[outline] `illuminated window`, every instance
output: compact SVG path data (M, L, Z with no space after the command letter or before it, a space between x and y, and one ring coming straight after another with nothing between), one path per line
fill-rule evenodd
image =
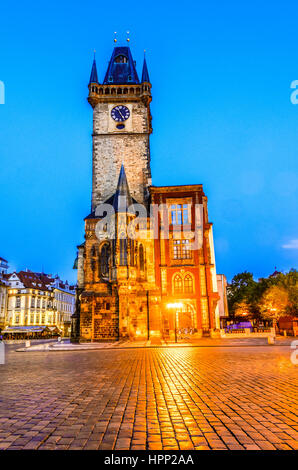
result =
M192 257L190 241L188 240L173 240L173 258L176 259L191 259Z
M176 274L174 278L173 285L174 294L175 293L181 293L183 292L183 288L182 277L178 274Z
M193 279L191 275L189 274L187 274L184 278L184 292L187 293L192 293L193 291Z
M178 225L189 224L190 222L189 212L188 208L188 204L171 204L170 208L171 216L171 223L174 225Z
M16 297L16 302L15 306L16 308L20 308L21 304L21 298L20 297Z

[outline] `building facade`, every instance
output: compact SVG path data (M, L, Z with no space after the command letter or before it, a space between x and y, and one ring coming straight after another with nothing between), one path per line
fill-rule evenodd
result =
M5 326L37 326L41 325L54 327L58 327L66 336L69 335L70 322L71 316L74 312L75 292L74 286L66 286L58 277L54 278L43 273L36 273L26 270L5 275L7 290L7 305L5 321Z
M2 273L3 274L6 274L8 270L8 261L5 259L1 257L0 258L0 277Z
M217 281L219 297L220 297L218 304L219 315L221 323L221 326L224 326L225 321L229 316L228 308L227 291L227 279L225 275L223 274L217 274Z
M0 332L5 326L6 319L7 305L8 291L6 283L3 278L0 277Z
M150 104L152 99L150 79L145 58L140 81L129 47L115 47L102 84L98 79L96 64L94 59L90 78L88 100L93 109L93 169L91 213L85 218L85 242L78 247L78 282L76 310L72 320L72 337L74 341L108 341L123 338L171 338L177 329L186 328L197 335L212 334L219 330L218 295L212 227L208 217L207 201L202 185L190 185L157 187L152 185L150 165L150 136L152 132Z

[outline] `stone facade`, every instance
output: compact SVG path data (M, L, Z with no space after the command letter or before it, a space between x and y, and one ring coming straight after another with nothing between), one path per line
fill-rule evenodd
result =
M144 95L134 96L128 94L125 98L123 96L118 97L117 101L110 103L110 97L106 95L101 96L93 111L93 173L92 196L92 210L94 210L98 204L104 202L115 192L119 173L122 164L124 165L129 184L131 194L138 202L143 203L148 195L148 188L151 183L150 162L149 135L151 131L148 109L149 103L148 99L144 100ZM125 128L119 131L115 126L115 122L111 116L111 109L115 106L124 105L130 110L130 116L125 124Z

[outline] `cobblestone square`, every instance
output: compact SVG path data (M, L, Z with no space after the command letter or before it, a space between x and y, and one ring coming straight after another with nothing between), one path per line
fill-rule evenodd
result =
M138 348L111 350L16 353L13 348L7 348L6 365L1 365L0 418L0 449L38 449L73 450L77 449L122 450L233 449L288 450L298 449L298 421L297 368L290 360L291 349L287 346L245 346L233 347Z

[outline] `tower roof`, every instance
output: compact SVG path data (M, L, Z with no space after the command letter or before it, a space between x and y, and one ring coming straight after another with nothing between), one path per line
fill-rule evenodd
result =
M97 71L96 62L95 58L94 58L91 71L90 77L89 84L92 83L99 83L98 80L98 76Z
M145 56L144 58L142 74L142 83L145 82L151 83L150 82L150 81L147 65Z
M113 206L116 212L127 212L128 207L132 205L133 204L133 200L130 194L129 188L125 171L124 166L122 163L121 167L116 191L113 198Z
M103 84L138 84L139 80L134 61L129 47L118 47L118 46L114 48L108 67L104 80Z

